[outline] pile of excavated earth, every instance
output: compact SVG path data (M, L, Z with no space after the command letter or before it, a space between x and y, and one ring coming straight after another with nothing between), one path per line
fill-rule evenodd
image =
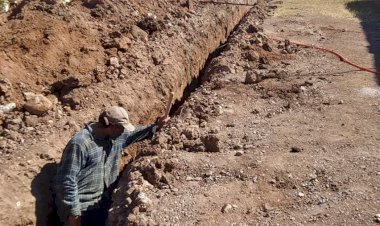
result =
M380 90L373 75L356 70L328 53L303 48L291 41L310 43L338 50L363 65L374 63L376 54L367 53L368 39L357 18L334 17L321 13L309 14L305 4L292 8L293 14L279 14L281 9L288 7L286 2L265 0L229 1L234 4L207 3L199 1L165 0L140 1L136 0L72 1L43 1L31 0L11 4L8 12L0 14L0 181L0 225L47 225L51 208L51 182L64 147L71 136L81 128L84 122L96 120L98 113L107 106L118 105L128 108L133 124L149 124L164 113L170 92L174 92L175 101L172 106L170 122L151 139L137 144L124 151L120 179L112 197L108 225L369 225L380 223L380 146L377 123L380 116L379 96Z

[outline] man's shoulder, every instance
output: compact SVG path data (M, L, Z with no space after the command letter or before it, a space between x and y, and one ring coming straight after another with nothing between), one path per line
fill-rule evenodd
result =
M70 139L69 143L74 144L82 145L87 143L92 140L92 137L90 132L86 128L82 128Z

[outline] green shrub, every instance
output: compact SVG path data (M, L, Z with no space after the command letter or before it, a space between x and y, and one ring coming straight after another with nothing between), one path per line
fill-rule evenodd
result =
M7 2L7 0L0 0L0 13L5 11L5 5Z

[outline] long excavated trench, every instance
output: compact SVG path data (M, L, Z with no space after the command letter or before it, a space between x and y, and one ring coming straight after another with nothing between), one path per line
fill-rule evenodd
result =
M226 42L228 41L228 36L225 41L221 40L221 44L213 51L212 51L205 60L203 57L204 63L202 64L202 68L198 69L199 73L195 76L190 76L193 78L192 79L183 90L183 93L181 97L176 99L172 104L169 114L170 116L176 113L177 111L183 104L191 95L191 93L195 91L207 78L207 74L206 70L210 64L212 60L220 55L223 51L226 46ZM240 23L238 23L233 30L228 32L229 34L233 32L239 24Z
M238 8L229 15L231 18L225 20L225 24L217 29L216 33L213 34L212 38L206 41L207 45L198 51L193 49L192 52L197 54L187 56L189 60L183 71L187 73L182 80L177 82L178 86L173 87L175 95L175 99L172 103L169 116L175 116L190 96L195 91L206 81L209 80L209 76L216 72L212 70L223 70L223 68L213 67L216 65L211 65L212 60L220 56L228 44L228 40L230 36L244 20L247 13L255 7L256 1L250 1L249 8L245 3L243 8ZM136 177L136 168L138 172L139 166L134 166L134 160L144 156L157 155L153 152L148 151L151 144L147 142L131 149L138 149L133 151L133 156L127 156L126 161L129 161L124 166L121 178L118 181L122 181L113 195L114 203L110 211L110 216L108 220L108 225L145 225L146 223L154 225L155 223L148 220L143 216L139 217L137 212L145 212L146 204L150 199L134 185L139 185L151 187L151 184L146 184L145 179L151 177L155 173L152 167L147 174L146 168L137 174L140 175ZM162 166L159 162L154 166L161 169L165 172L171 172L173 166L169 164ZM123 185L127 191L127 196L123 193L118 192ZM164 177L161 177L160 185L168 183ZM150 159L146 159L145 162L149 165ZM124 199L121 206L119 201ZM140 162L139 165L144 164Z

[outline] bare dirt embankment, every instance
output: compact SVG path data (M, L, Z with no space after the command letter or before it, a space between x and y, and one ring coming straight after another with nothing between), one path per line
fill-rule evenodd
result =
M206 80L177 111L171 122L156 138L152 144L145 146L135 160L124 173L114 196L114 202L109 221L110 225L348 225L372 225L380 223L379 185L380 181L380 147L378 133L380 91L374 75L359 71L340 61L335 56L312 49L303 49L288 42L278 42L271 39L280 37L333 49L359 64L371 68L380 52L369 40L368 35L375 37L374 30L363 30L362 24L371 23L375 25L377 21L360 21L349 9L349 1L338 1L326 6L324 1L295 1L284 2L275 12L275 16L262 20L253 9L228 40L224 49L206 68ZM369 53L367 47L371 49L373 54Z
M94 120L99 111L106 106L117 104L128 108L134 124L150 123L163 112L169 91L175 91L175 98L180 98L186 86L198 74L209 54L223 42L237 23L249 8L233 6L194 3L190 7L180 1L158 1L104 1L104 4L87 5L80 1L73 1L68 4L49 4L44 1L24 1L13 7L9 13L0 15L0 86L1 104L17 103L15 111L2 113L0 122L1 172L0 206L2 210L0 217L0 225L44 225L48 201L50 196L49 183L64 146L68 140L81 126L84 121ZM26 110L30 96L48 105L32 105L33 115ZM35 98L35 94L42 94L45 98Z

